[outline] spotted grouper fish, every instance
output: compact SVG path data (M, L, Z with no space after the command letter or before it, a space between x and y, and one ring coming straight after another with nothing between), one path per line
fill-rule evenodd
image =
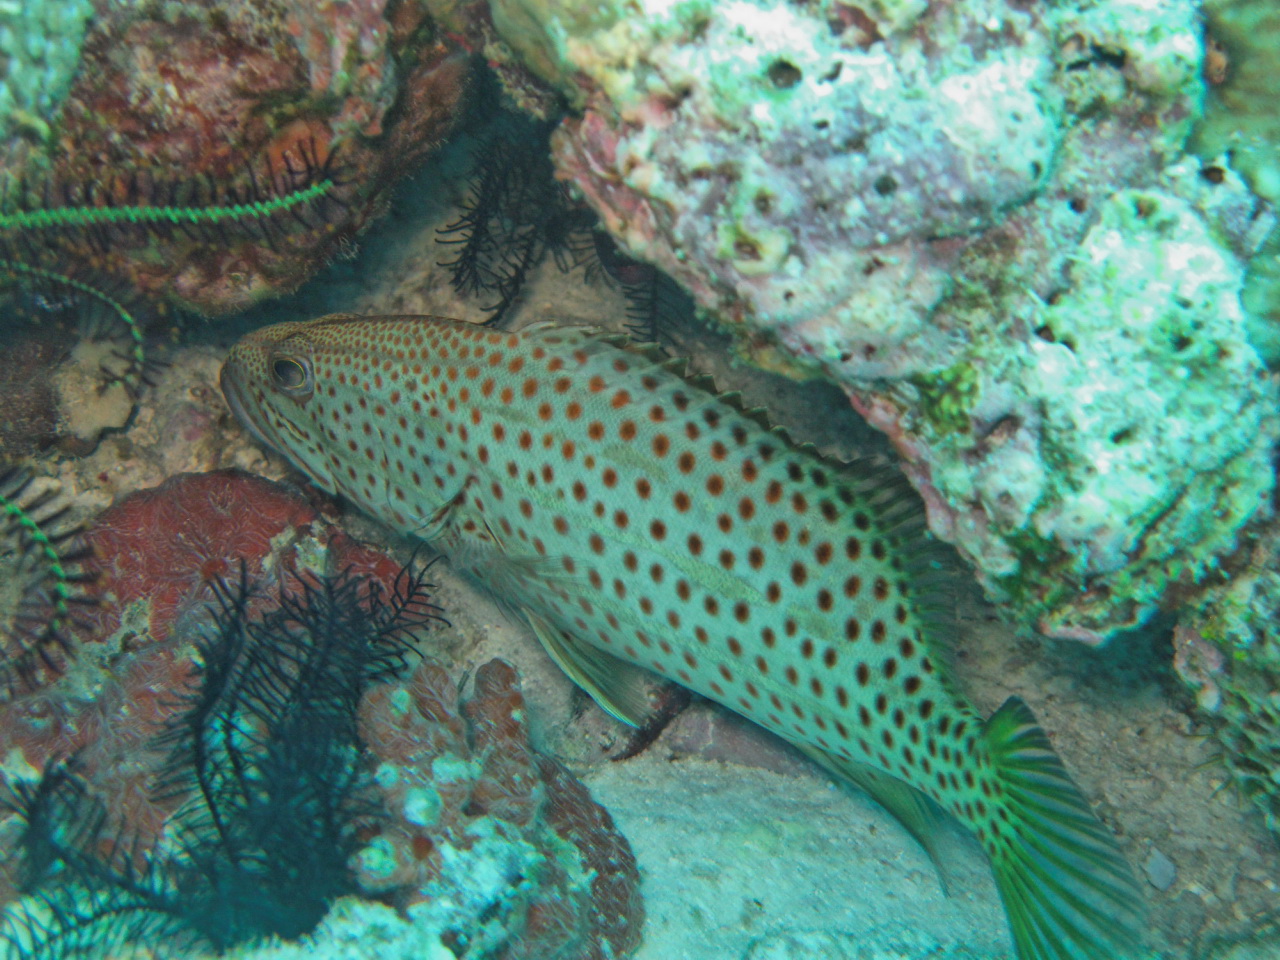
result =
M338 316L272 326L250 334L233 348L222 371L222 386L233 411L264 443L283 453L318 484L394 527L434 543L524 620L563 669L611 715L638 724L648 709L637 668L655 672L731 709L795 744L832 772L870 792L928 846L938 807L972 830L990 858L1020 960L1125 960L1138 955L1144 925L1142 898L1129 866L1072 781L1027 707L1013 698L985 721L955 692L936 659L942 619L930 611L930 547L915 494L895 475L864 466L835 467L650 356L585 329L542 326L508 334L444 318Z

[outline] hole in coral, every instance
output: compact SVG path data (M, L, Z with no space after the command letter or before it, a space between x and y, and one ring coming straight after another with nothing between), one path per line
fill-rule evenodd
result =
M867 134L863 131L855 131L848 136L840 145L840 149L845 151L855 153L865 153L867 148Z
M1226 175L1224 169L1218 166L1206 166L1200 170L1200 176L1208 182L1215 185L1220 184L1224 181Z
M799 83L803 76L801 71L788 61L780 59L773 62L767 70L767 76L774 86L780 89L790 89Z
M1156 208L1156 203L1148 197L1140 196L1135 199L1133 204L1135 213L1139 219L1145 219L1155 212Z
M885 196L891 195L897 190L898 184L895 178L889 174L883 174L877 177L873 184L873 188L878 195Z
M1133 438L1133 430L1128 427L1116 431L1111 434L1110 439L1112 443L1117 445L1125 443Z

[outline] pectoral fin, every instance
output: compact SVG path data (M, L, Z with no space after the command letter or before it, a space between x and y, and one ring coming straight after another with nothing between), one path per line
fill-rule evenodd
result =
M534 612L523 608L523 613L546 651L570 679L591 696L600 707L616 719L636 727L642 727L651 719L654 712L646 694L645 671L583 642L556 627Z

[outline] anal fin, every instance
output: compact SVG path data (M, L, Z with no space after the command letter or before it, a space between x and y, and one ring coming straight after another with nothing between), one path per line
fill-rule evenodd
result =
M816 746L792 741L796 747L829 772L863 790L895 817L927 853L934 864L943 893L949 895L948 885L939 852L937 840L942 827L943 813L932 800L905 782L868 765L829 754Z

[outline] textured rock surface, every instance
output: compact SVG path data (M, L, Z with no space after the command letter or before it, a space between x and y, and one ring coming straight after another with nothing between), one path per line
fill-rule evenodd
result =
M297 3L286 0L220 0L200 5L100 4L80 42L69 27L53 47L72 60L75 81L51 83L41 92L42 113L28 137L5 157L7 209L105 205L229 206L279 198L330 173L337 182L319 201L281 213L224 220L218 228L17 229L0 233L5 248L46 257L62 273L91 269L117 277L146 296L206 313L224 313L296 287L335 255L379 212L389 186L437 144L450 127L465 85L465 64L457 47L437 36L421 5L374 1ZM14 77L27 68L21 60L8 60ZM0 51L7 39L0 10Z
M530 748L523 700L512 666L497 659L479 667L470 699L459 705L456 681L443 668L424 661L407 682L373 689L361 705L361 735L378 764L375 775L388 815L380 833L358 856L357 880L371 895L400 890L396 898L421 939L427 932L462 956L500 960L612 960L629 956L639 943L644 914L635 859L609 815L562 766Z
M1204 119L1198 126L1193 142L1197 153L1214 159L1228 153L1253 190L1274 205L1280 200L1280 117L1275 109L1276 77L1280 70L1280 8L1267 0L1204 0L1208 42L1205 75L1210 87ZM1269 241L1252 261L1242 297L1252 322L1250 337L1273 369L1280 365L1280 230L1273 227Z
M1196 608L1185 612L1174 634L1175 668L1183 680L1195 691L1198 704L1211 718L1211 730L1219 750L1219 760L1242 797L1252 801L1262 813L1269 827L1280 835L1280 529L1273 523L1251 546L1231 581L1207 593Z
M929 506L932 527L974 563L988 591L1047 634L1096 642L1147 619L1174 584L1190 585L1234 548L1237 531L1264 503L1273 480L1267 454L1277 434L1276 392L1252 346L1239 300L1246 265L1274 219L1228 168L1204 175L1182 152L1204 96L1202 32L1195 3L1085 2L1044 6L985 0L964 5L830 2L803 7L770 0L681 4L548 4L530 0L492 0L493 25L536 74L557 85L581 109L556 138L556 160L631 253L671 272L762 364L817 372L843 386L861 411L892 438Z
M87 0L70 0L57 3L7 3L0 5L0 141L11 148L18 145L10 140L22 135L48 136L47 117L66 94L80 61L80 54L88 20L93 12L93 4Z

